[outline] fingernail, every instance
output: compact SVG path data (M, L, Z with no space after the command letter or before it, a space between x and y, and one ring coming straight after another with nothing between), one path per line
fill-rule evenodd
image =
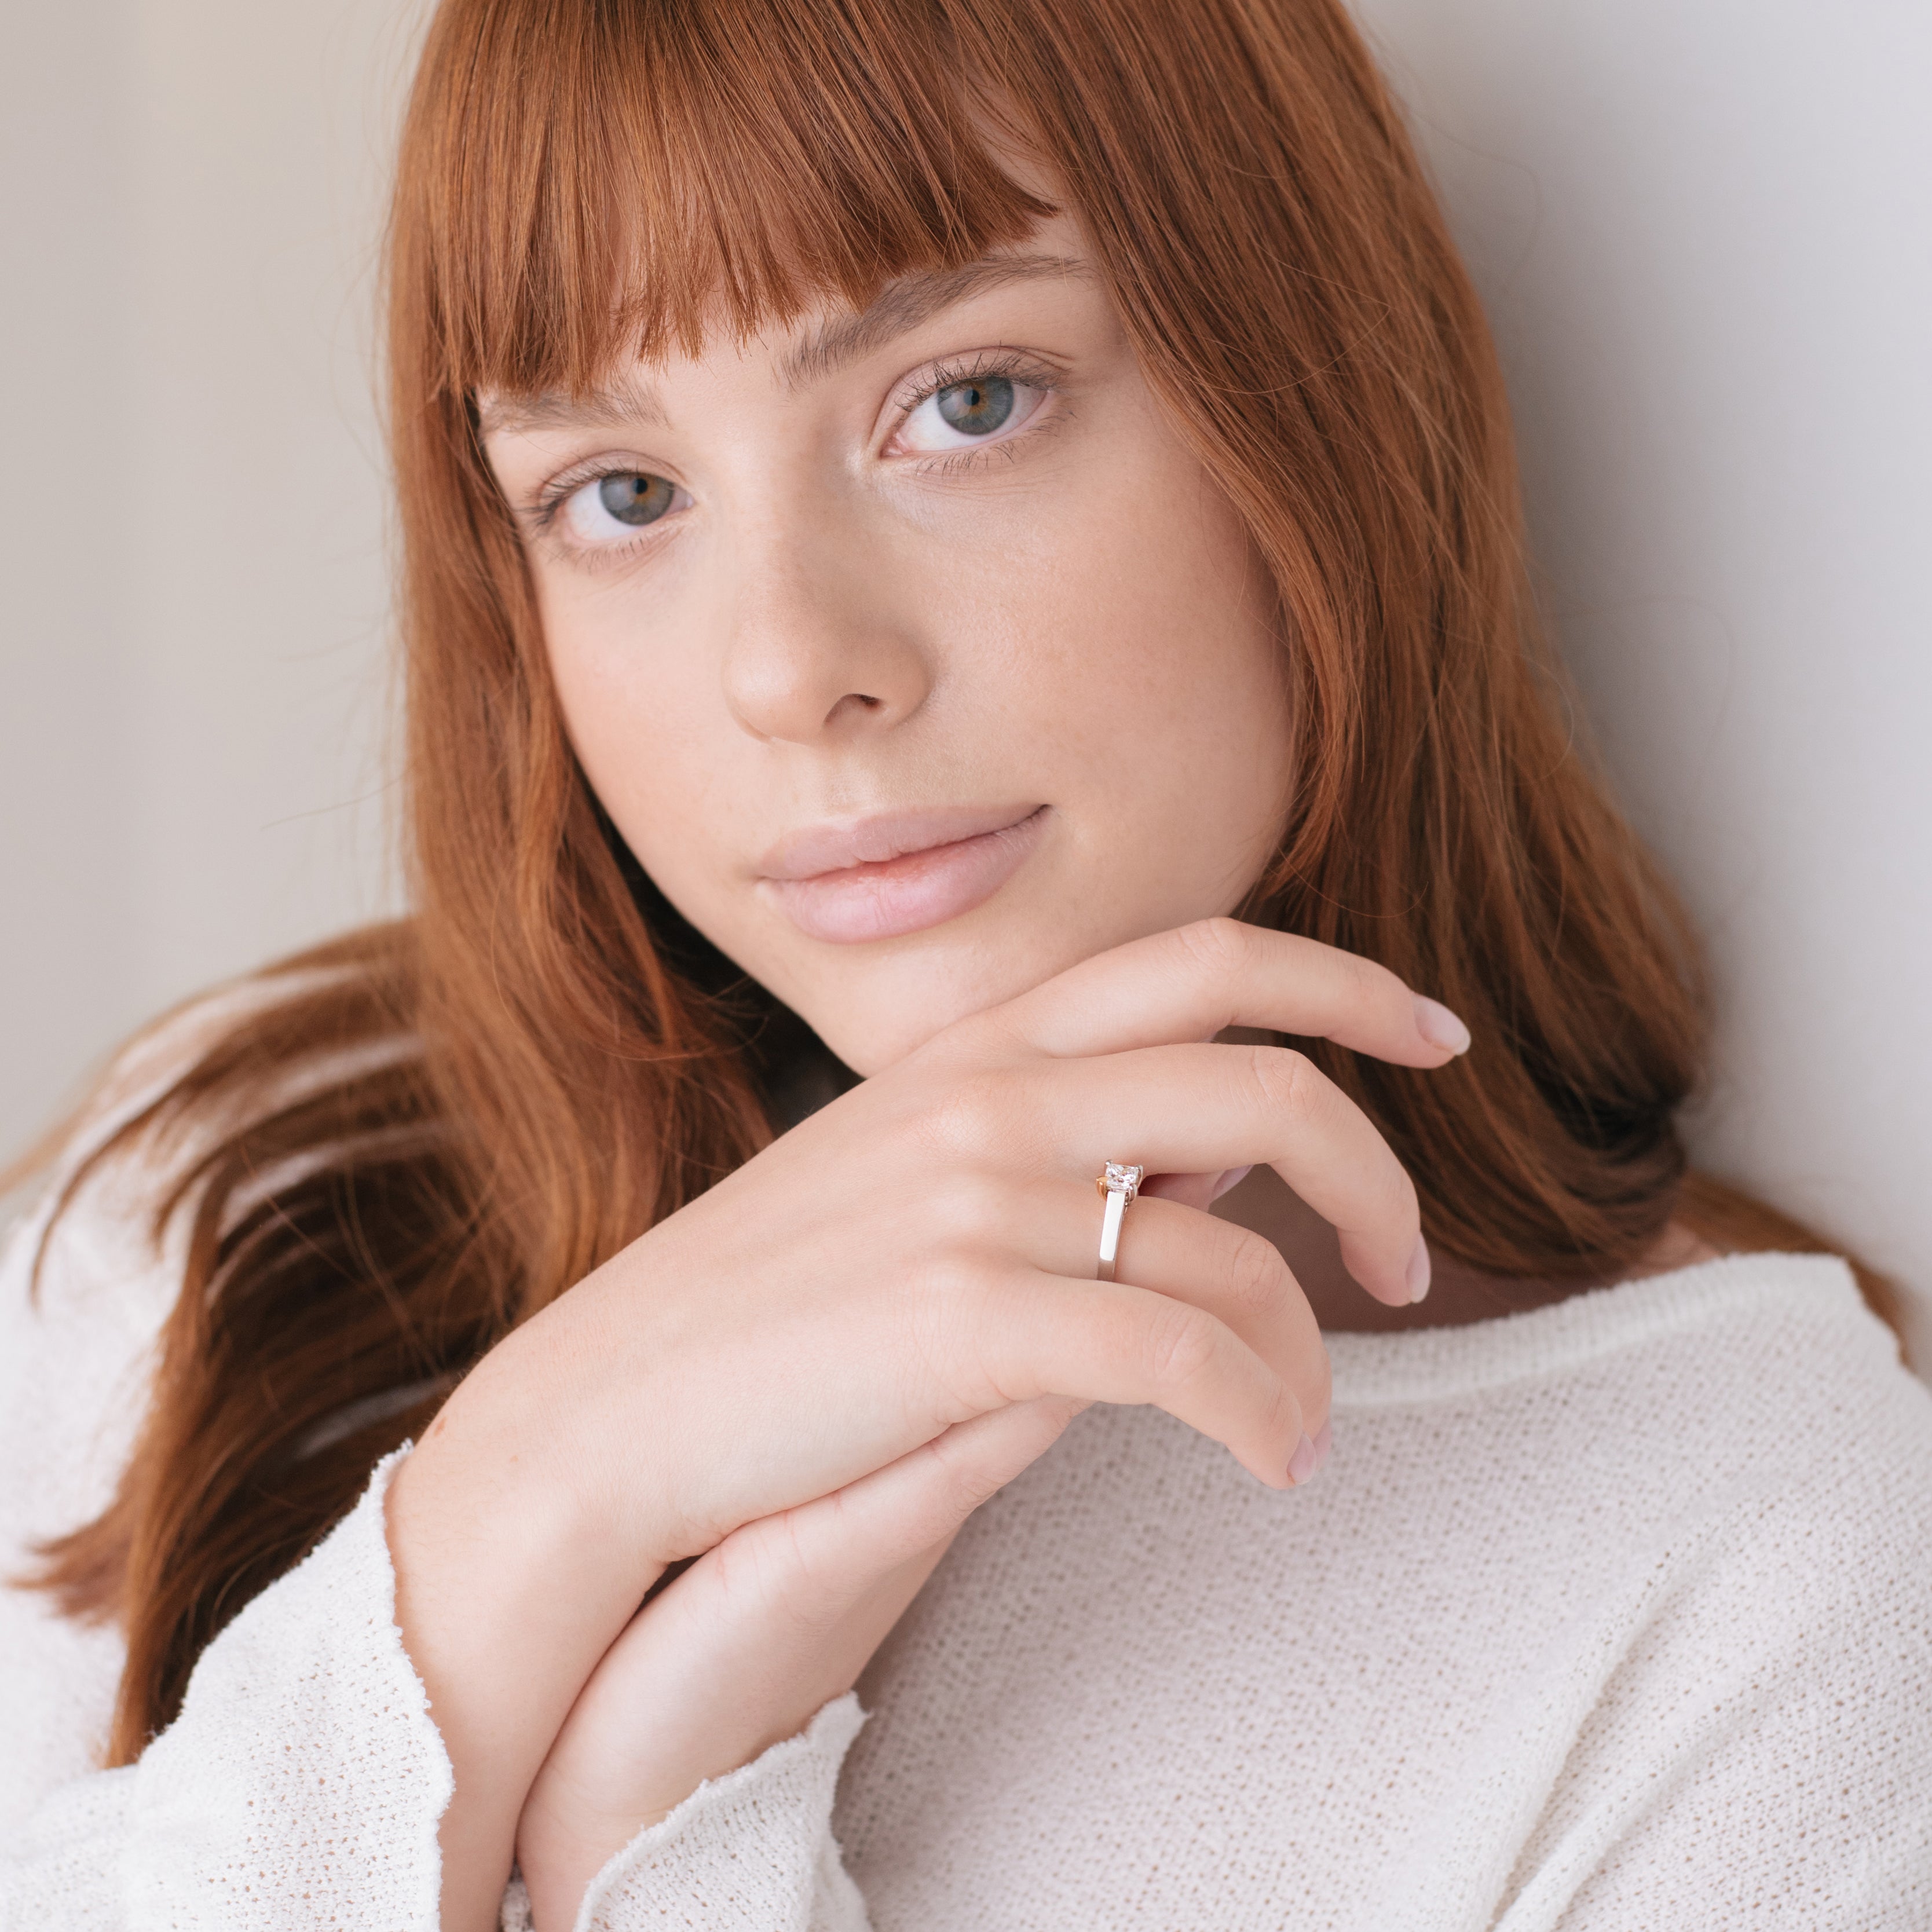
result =
M1432 1260L1425 1238L1420 1236L1407 1268L1406 1278L1411 1304L1419 1303L1428 1293L1432 1276Z
M1300 1436L1297 1448L1288 1463L1288 1472L1293 1484L1298 1487L1310 1480L1320 1468L1322 1457L1316 1443L1304 1432Z
M1312 1440L1317 1456L1316 1468L1318 1472L1327 1463L1333 1444L1332 1422L1325 1421Z
M1210 1204L1240 1184L1253 1171L1251 1165L1225 1171L1215 1184L1210 1198Z
M1447 1006L1424 995L1414 995L1414 1022L1418 1032L1432 1045L1457 1055L1465 1052L1471 1044L1471 1033L1463 1022Z

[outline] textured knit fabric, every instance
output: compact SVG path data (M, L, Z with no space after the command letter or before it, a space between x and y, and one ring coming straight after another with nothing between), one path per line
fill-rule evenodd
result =
M586 1898L580 1932L676 1926L724 1930L881 1932L1079 1932L1131 1927L1594 1932L1769 1926L1920 1930L1932 1923L1932 1404L1833 1261L1767 1256L1716 1262L1462 1330L1334 1337L1336 1450L1306 1490L1264 1491L1215 1448L1156 1412L1098 1408L971 1522L860 1687L803 1733L710 1785L610 1861ZM381 1505L386 1464L352 1515L209 1646L177 1721L133 1768L96 1771L120 1659L114 1636L60 1620L38 1596L0 1590L0 1927L39 1932L434 1928L448 1764L395 1626ZM126 1449L154 1330L178 1285L178 1258L147 1250L136 1183L94 1186L56 1237L34 1306L17 1243L0 1282L0 1566L100 1506ZM528 1923L513 1883L504 1923Z

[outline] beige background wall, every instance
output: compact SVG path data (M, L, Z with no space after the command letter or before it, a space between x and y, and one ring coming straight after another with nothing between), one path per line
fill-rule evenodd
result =
M1678 873L1712 937L1723 1007L1718 1078L1695 1129L1700 1151L1932 1291L1932 658L1922 562L1932 523L1932 264L1931 12L1910 0L1365 0L1364 10L1412 100L1502 339L1519 407L1549 600L1630 807ZM0 384L4 384L0 644L0 1138L12 1142L43 1118L116 1035L164 1001L388 904L381 832L384 506L367 351L382 159L419 8L392 0L77 0L0 16Z
M0 1140L11 1144L44 1118L114 1039L166 1001L380 909L386 900L380 810L385 512L368 348L384 152L407 65L415 0L326 0L304 7L246 0L73 0L0 9L0 410L6 448L1 470L0 922Z

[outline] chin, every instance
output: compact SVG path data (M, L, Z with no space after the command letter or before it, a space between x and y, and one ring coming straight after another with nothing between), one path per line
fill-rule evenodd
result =
M946 927L883 947L821 949L831 956L812 961L809 972L782 976L790 987L766 980L846 1066L867 1078L885 1070L915 1052L949 1025L1011 1000L1126 937L1070 932L1064 919L1043 931L1028 922L1005 923L991 932L950 934Z
M843 1064L866 1078L883 1072L911 1054L950 1024L1016 996L1025 986L977 975L947 975L922 969L909 974L891 973L856 975L861 985L830 993L820 983L818 997L803 996L794 1008Z

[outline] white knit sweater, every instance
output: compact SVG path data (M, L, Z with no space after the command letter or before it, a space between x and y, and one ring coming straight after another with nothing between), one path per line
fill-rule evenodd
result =
M1836 1262L1776 1256L1722 1261L1471 1328L1334 1338L1336 1450L1322 1477L1300 1492L1265 1491L1216 1448L1155 1412L1098 1409L972 1522L860 1686L824 1711L806 1732L701 1791L611 1862L587 1899L580 1928L838 1932L1058 1932L1128 1928L1664 1932L1676 1927L1932 1928L1932 1406ZM448 1760L396 1628L380 1504L388 1471L316 1554L255 1600L204 1654L178 1720L130 1768L94 1769L120 1661L116 1636L56 1619L39 1597L0 1589L0 1925L22 1932L159 1932L159 1928L435 1932ZM97 1510L125 1452L150 1344L176 1281L139 1235L139 1187L98 1186L56 1238L38 1308L28 1307L19 1243L0 1282L0 1573L32 1541Z

